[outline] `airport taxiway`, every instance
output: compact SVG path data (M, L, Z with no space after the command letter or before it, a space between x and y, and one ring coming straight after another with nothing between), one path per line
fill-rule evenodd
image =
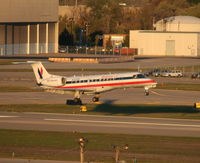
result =
M147 104L170 105L188 105L193 106L193 104L200 101L200 92L198 91L190 91L174 90L152 89L149 96L145 96L144 93L144 89L142 88L130 88L125 90L121 89L117 89L112 91L106 92L101 94L100 98L100 102L102 103L111 104ZM46 92L0 92L0 103L3 104L64 104L66 103L66 99L74 99L73 95L69 95L65 94L65 95ZM92 98L93 96L82 95L81 98L83 102L83 103L88 104L92 103Z
M175 136L185 136L200 137L200 121L196 120L188 120L156 118L129 117L125 116L104 116L90 115L68 114L60 114L38 113L0 113L0 129L11 129L34 130L55 131L76 132L109 133L132 134L156 135Z

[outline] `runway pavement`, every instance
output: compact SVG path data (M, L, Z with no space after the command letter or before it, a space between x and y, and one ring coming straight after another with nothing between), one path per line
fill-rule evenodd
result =
M200 92L198 91L192 91L170 90L152 89L152 91L149 96L145 96L144 93L144 89L142 88L130 88L125 90L121 89L114 90L109 92L102 93L100 97L100 102L102 103L113 104L149 104L172 105L188 105L193 106L193 104L200 101ZM74 99L73 95L64 95L56 94L45 92L0 92L0 103L3 104L64 104L66 103L66 99ZM84 103L88 104L92 103L92 100L91 100L93 96L82 95L81 98L83 102Z
M84 115L76 115L68 114L70 115L58 114L36 113L0 113L0 129L11 129L34 130L59 131L81 132L104 133L109 133L132 134L157 135L174 136L185 136L200 137L200 121L196 120L183 120L173 119L151 118L146 118L118 116L106 116Z

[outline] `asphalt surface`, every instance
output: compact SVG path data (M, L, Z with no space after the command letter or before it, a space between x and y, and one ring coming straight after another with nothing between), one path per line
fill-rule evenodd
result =
M7 117L0 117L0 128L27 129L53 130L58 131L96 132L139 134L167 135L176 136L200 136L199 125L200 121L178 120L169 120L165 121L160 119L154 119L156 120L146 118L142 119L133 118L127 119L120 119L111 117L109 120L87 117L85 122L81 121L72 121L83 117L78 116L78 118L74 116L66 117L63 115L57 115L35 114L24 114L16 115L9 113L7 114L11 114ZM137 104L180 105L188 105L193 106L193 104L200 101L200 91L194 91L166 90L153 89L149 96L144 96L144 90L141 88L131 88L124 90L115 90L101 94L100 101L101 103L114 104ZM45 63L45 67L53 69L94 68L143 68L150 67L155 68L160 66L164 67L171 66L182 66L195 65L199 64L199 58L140 58L133 62L126 63L106 64L68 63ZM61 95L44 92L0 92L0 104L65 104L66 99L73 99L73 95ZM21 64L17 65L0 65L1 72L0 75L0 86L16 86L29 87L37 89L35 82L35 78L32 72L3 72L3 70L12 69L20 70L21 69L31 69L30 64ZM176 83L199 84L199 80L192 80L188 78L177 79L163 78L157 78L158 83ZM57 72L54 74L63 75L73 75L102 73L104 72ZM83 103L91 103L92 96L83 95L82 97ZM69 119L71 121L62 121L56 119ZM44 120L46 119L55 119L57 120ZM95 121L99 119L99 123ZM4 116L5 113L0 114Z
M159 57L155 58L148 57L144 58L136 58L135 61L131 62L119 63L114 63L110 64L110 63L105 64L91 63L61 63L51 62L47 63L45 60L44 64L47 69L49 68L54 69L96 69L94 68L99 69L103 68L108 69L133 69L152 68L159 68L161 67L166 68L173 67L175 68L179 66L184 66L199 65L199 58L165 58ZM31 69L31 68L30 64L18 64L14 65L0 65L0 69Z
M103 133L137 134L152 135L178 136L185 136L200 137L200 121L196 120L183 120L173 119L151 118L146 118L118 116L106 116L84 115L75 115L70 114L66 115L60 114L33 113L32 113L0 113L0 129L11 129L34 130L57 131L84 132Z
M100 103L109 104L144 104L177 105L188 105L193 106L195 102L200 102L200 92L198 91L190 91L172 90L152 89L149 96L145 96L144 93L144 89L142 88L130 88L125 90L121 89L118 89L100 94ZM73 95L69 95L55 94L47 92L0 92L0 103L3 104L65 104L67 99L74 99ZM92 102L92 98L93 96L82 95L81 98L83 103L86 104L91 104Z

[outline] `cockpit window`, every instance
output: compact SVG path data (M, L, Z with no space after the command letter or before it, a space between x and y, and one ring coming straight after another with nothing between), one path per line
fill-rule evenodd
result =
M142 74L137 74L137 78L144 78L146 77Z

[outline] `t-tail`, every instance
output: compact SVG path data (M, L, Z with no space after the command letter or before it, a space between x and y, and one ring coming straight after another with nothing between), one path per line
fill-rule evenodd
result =
M51 76L44 67L41 62L38 62L34 63L31 65L33 69L36 79L38 85L40 85L43 80L50 77Z

